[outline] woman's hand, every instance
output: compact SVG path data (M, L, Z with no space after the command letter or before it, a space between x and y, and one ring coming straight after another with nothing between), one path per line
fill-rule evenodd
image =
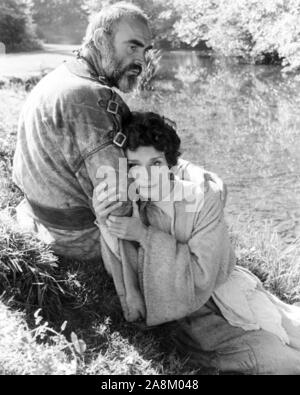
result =
M93 198L93 207L94 207L97 219L100 224L104 224L110 214L121 207L122 207L123 203L118 201L121 197L116 193L116 189L111 189L106 192L107 183L101 183L95 188Z
M143 223L140 217L139 210L137 203L133 201L133 213L132 217L118 217L110 216L106 223L108 227L110 233L114 236L120 239L130 241L135 241L141 243L141 241L145 239L147 235L147 227Z

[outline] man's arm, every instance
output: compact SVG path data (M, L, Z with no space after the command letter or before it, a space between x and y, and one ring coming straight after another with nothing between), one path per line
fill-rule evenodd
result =
M70 117L68 121L72 132L74 150L78 151L77 162L72 164L78 180L90 199L93 200L92 205L96 215L94 200L102 191L99 192L98 187L106 183L106 191L110 190L114 188L116 192L114 198L110 199L112 204L118 200L116 195L121 194L122 207L117 210L114 215L126 216L131 214L132 210L131 203L127 201L127 167L125 164L126 159L123 150L114 144L113 140L118 130L118 124L116 116L108 112L106 106L98 106L99 98L105 102L109 96L105 87L103 90L96 91L80 91L76 96L71 98L68 102L68 109L70 112Z
M226 205L228 194L228 190L226 185L218 175L214 173L206 171L203 167L198 166L188 161L179 158L178 165L173 168L174 174L183 180L190 181L196 184L204 183L203 181L209 182L210 181L214 182L218 187L220 191L221 198L224 208Z
M127 200L127 171L125 175L119 168L119 162L124 156L123 151L114 145L109 145L85 160L85 164L89 177L93 184L93 206L97 219L101 215L103 218L103 212L101 213L96 211L97 204L96 203L100 201L105 202L106 197L109 197L111 205L107 207L107 216L112 213L116 216L129 216L132 212L132 206L131 202ZM118 201L120 204L118 207Z

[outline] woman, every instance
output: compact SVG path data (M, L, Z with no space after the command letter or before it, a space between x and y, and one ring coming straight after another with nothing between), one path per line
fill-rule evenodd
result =
M158 115L151 113L134 113L125 128L127 139L126 147L130 176L134 178L140 201L139 208L135 202L133 218L99 218L104 228L103 255L107 268L112 272L123 308L126 304L126 296L132 287L124 275L124 269L133 279L135 316L145 317L148 327L176 321L177 327L173 338L180 351L188 354L196 365L211 368L215 368L223 372L233 372L247 374L300 374L300 309L283 303L263 289L259 280L246 270L235 266L235 258L230 242L219 191L212 182L208 182L199 174L197 184L181 180L172 174L171 168L176 165L179 157L180 140L172 126ZM117 240L132 244L132 253L128 256L121 255ZM97 213L104 210L103 203L98 206ZM130 309L130 300L125 308ZM123 270L121 274L117 267Z

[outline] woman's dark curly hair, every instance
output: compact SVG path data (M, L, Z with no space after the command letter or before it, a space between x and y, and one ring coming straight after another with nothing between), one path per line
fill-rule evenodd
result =
M168 165L170 168L177 165L178 159L181 154L179 151L181 145L181 141L175 130L171 125L171 122L159 115L151 112L142 113L138 112L133 112L125 122L124 121L123 128L124 133L127 137L127 140L123 148L133 151L137 150L140 146L153 146L158 152L164 152Z

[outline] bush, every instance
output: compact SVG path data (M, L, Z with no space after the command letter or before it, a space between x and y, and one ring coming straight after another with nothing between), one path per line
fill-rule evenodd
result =
M5 294L9 299L12 295L15 300L28 310L33 306L43 308L45 311L54 308L56 313L62 304L61 300L65 293L66 288L63 281L57 275L57 258L52 254L48 248L30 235L24 234L17 230L10 216L4 211L0 211L0 294Z
M256 0L241 0L237 1L227 0L207 0L199 2L198 0L175 0L176 4L181 13L181 20L175 24L175 30L181 40L193 46L204 40L213 49L222 55L238 57L243 61L263 64L280 62L285 67L285 71L294 71L300 69L300 0L270 0L266 1Z
M34 26L30 14L31 7L29 2L24 0L2 0L0 7L0 41L4 43L8 52L13 51L27 51L41 48L40 44L36 38Z
M150 50L147 55L146 64L146 65L140 78L138 86L138 91L153 91L154 89L153 82L157 76L157 74L160 68L160 66L162 55L161 51L157 50Z

